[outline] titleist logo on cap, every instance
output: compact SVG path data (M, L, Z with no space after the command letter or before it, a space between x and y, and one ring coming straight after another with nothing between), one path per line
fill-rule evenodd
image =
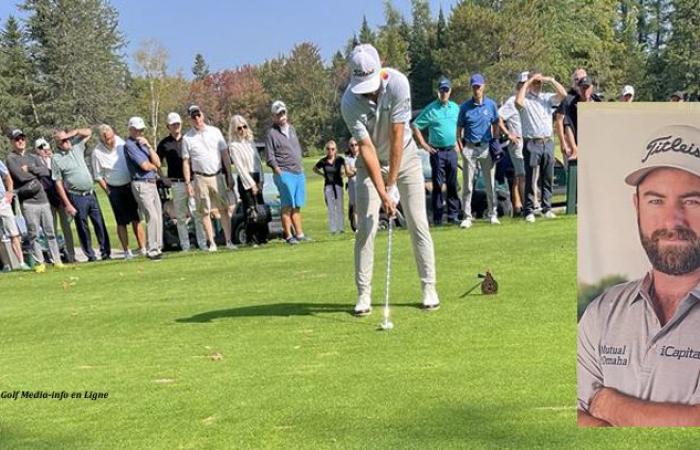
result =
M375 69L373 68L366 72L361 68L357 68L359 69L354 69L353 74L356 77L367 77L371 75L375 72Z
M700 158L700 148L693 143L685 143L682 137L677 137L669 135L651 140L646 147L647 153L641 161L643 164L653 155L670 151L682 153L699 158Z

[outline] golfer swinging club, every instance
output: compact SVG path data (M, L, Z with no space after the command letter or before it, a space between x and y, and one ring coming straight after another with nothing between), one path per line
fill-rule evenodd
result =
M417 268L423 290L422 307L426 310L436 310L440 304L435 286L436 280L433 244L429 229L425 207L424 182L420 157L410 129L411 111L410 87L406 76L396 70L382 67L376 49L367 43L355 47L350 57L351 81L342 98L341 112L348 129L359 145L359 157L356 164L357 170L356 192L358 227L355 243L355 279L358 292L358 299L354 311L357 316L369 315L372 309L371 290L374 256L374 243L379 220L379 211L382 204L389 217L394 216L400 198L412 241Z

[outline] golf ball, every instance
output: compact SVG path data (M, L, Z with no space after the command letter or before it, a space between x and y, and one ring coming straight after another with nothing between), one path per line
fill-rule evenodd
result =
M382 322L381 327L384 330L390 330L394 328L394 326L393 322L389 321L385 321L387 322Z

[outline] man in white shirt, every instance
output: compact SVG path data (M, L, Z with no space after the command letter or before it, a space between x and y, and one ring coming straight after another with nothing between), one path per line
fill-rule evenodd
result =
M117 224L117 233L124 252L124 259L133 259L133 254L129 248L127 227L130 223L142 254L145 254L145 234L140 222L138 207L131 188L131 175L129 171L124 153L124 140L115 134L111 126L103 124L98 127L99 142L91 155L94 178L108 196Z
M342 98L341 110L345 123L359 145L356 192L358 221L359 225L355 243L355 278L358 291L358 300L354 310L356 315L368 315L371 311L371 284L374 256L374 242L379 220L379 211L381 204L390 217L394 215L400 198L407 222L423 292L422 307L427 310L437 309L440 305L435 286L436 281L433 244L429 229L425 206L424 182L421 162L410 126L411 114L410 86L405 75L393 69L382 68L376 49L369 44L355 46L350 58L351 81Z
M197 105L192 105L187 109L193 126L182 138L183 173L189 196L195 197L202 220L206 236L210 243L209 252L217 251L211 218L212 209L217 209L221 215L221 224L224 232L227 248L236 249L231 240L231 229L230 200L231 196L227 196L226 191L234 188L230 176L230 163L227 168L225 161L229 161L228 152L228 146L221 132L218 128L206 124L201 110Z

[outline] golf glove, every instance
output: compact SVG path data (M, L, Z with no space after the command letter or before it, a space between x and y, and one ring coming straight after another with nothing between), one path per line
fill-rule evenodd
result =
M395 205L398 205L400 201L400 194L398 189L396 185L392 184L393 185L387 186L387 193L389 197Z

